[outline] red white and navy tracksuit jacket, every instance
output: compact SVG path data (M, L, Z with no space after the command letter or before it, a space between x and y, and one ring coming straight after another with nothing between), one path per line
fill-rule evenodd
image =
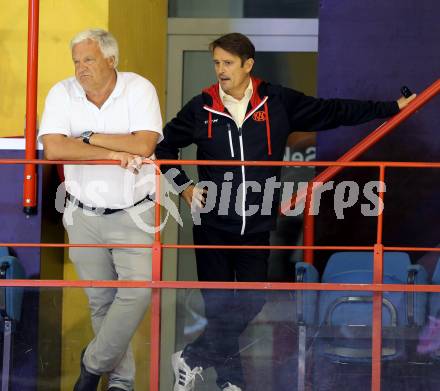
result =
M300 92L252 78L253 92L242 127L238 128L234 120L221 101L218 83L204 90L185 105L173 120L164 127L164 138L156 149L157 159L178 159L179 149L194 143L197 147L197 160L276 161L283 160L288 135L294 131L316 131L334 128L344 125L356 125L373 119L390 117L400 111L396 101L382 102L331 99L325 100L307 96ZM264 232L275 228L280 193L279 189L275 190L271 212L263 216L261 207L263 202L264 186L268 178L275 177L279 182L281 167L243 167L198 166L199 181L212 181L217 184L217 200L215 208L209 213L201 214L201 224L236 234ZM233 172L231 197L227 215L219 215L218 210L222 183L226 172ZM259 192L255 192L245 186L241 188L241 195L237 194L240 184L250 181L257 181L263 189ZM190 181L180 166L180 174L172 179L179 186ZM244 215L251 205L259 205L259 211L251 216ZM243 197L241 204L241 213L237 213L235 206L237 196ZM163 166L163 172L169 170L171 166Z

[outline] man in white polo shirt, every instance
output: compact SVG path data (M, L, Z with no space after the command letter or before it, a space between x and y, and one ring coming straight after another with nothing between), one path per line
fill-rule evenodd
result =
M72 56L75 68L75 76L57 83L48 94L38 137L43 142L46 158L53 160L119 160L121 165L65 165L65 172L67 196L68 200L63 220L71 243L110 244L149 244L153 243L154 211L152 199L154 192L154 166L141 164L142 158L153 155L156 145L162 138L162 120L157 96L154 86L146 79L136 74L116 71L118 60L118 46L114 37L104 30L94 29L79 33L71 42ZM109 377L109 391L133 390L135 371L134 359L129 344L132 337L144 315L150 299L150 291L146 289L120 288L88 288L87 292L95 337L81 354L81 371L73 391L96 391L101 374L107 373ZM151 280L151 249L139 248L79 248L71 247L69 254L81 279L92 280Z

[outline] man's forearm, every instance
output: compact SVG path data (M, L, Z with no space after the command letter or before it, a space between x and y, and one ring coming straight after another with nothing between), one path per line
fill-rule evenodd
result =
M47 138L47 136L43 137L43 142L45 145L45 155L47 159L52 160L107 160L112 159L112 155L113 151L100 147L86 144L80 139L69 137L65 137L61 136L56 138Z
M90 145L104 148L110 150L130 153L136 155L147 157L151 156L153 153L157 143L158 134L155 132L145 131L141 131L133 134L105 134L97 132L90 137Z

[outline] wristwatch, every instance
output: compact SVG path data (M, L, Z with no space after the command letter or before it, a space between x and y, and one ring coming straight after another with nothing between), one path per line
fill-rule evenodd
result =
M87 144L90 144L90 140L91 136L95 133L92 131L84 131L80 136L81 139L82 137L82 141Z

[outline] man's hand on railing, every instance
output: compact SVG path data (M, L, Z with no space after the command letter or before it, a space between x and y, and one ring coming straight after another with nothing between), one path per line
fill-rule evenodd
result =
M143 159L142 157L125 152L121 152L111 151L109 155L110 160L119 160L120 162L120 167L124 168L137 175L142 165L142 161Z
M417 95L415 94L413 94L407 98L403 96L400 97L397 101L400 110L401 110L408 105L411 101L415 99Z

